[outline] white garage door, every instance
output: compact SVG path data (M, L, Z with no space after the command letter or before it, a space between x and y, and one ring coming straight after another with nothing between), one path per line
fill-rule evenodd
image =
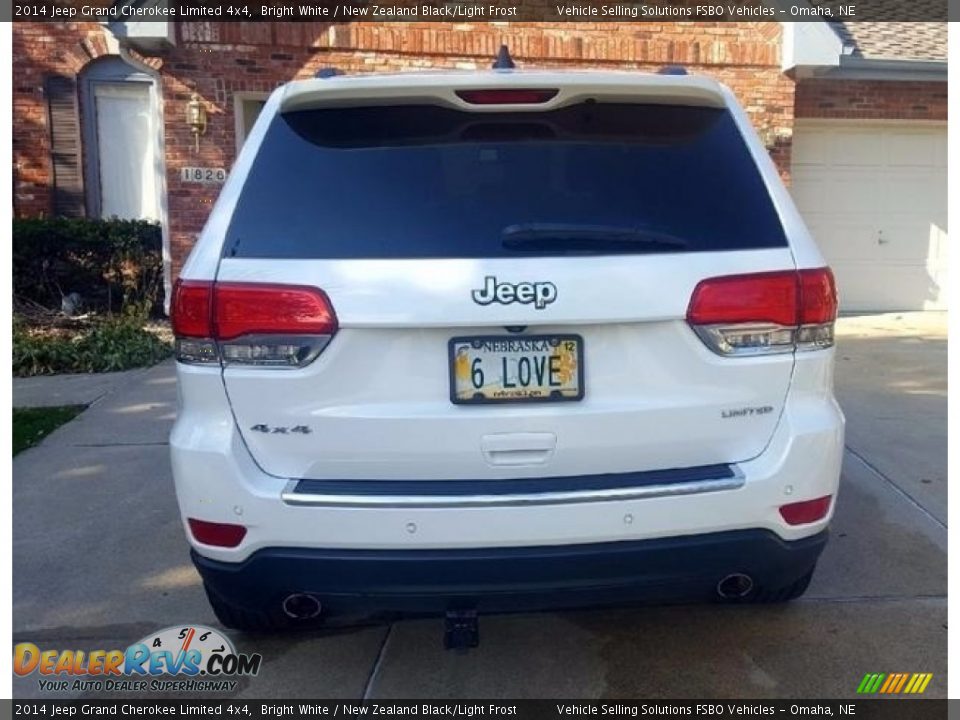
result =
M796 121L792 163L793 197L837 278L843 311L945 309L947 300L947 125L915 122Z

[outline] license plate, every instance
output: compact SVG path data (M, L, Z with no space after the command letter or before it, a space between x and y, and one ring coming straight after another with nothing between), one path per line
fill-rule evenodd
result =
M551 335L517 336L476 336L452 338L449 342L451 397L452 403L467 404L522 402L576 401L583 399L583 339L577 335Z

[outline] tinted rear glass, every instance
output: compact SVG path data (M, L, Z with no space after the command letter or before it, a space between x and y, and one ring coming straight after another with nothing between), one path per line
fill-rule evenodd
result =
M759 173L730 114L724 110L698 107L587 102L547 112L473 113L430 105L323 109L292 113L274 118L242 190L223 251L234 257L294 258L478 258L550 255L714 251L786 246L784 232Z

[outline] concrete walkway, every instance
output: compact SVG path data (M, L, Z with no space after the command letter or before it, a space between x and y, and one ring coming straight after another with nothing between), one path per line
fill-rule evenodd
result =
M440 620L414 620L267 637L230 633L240 650L264 654L262 673L241 683L234 698L356 697L592 697L852 697L865 672L933 672L927 697L946 697L946 332L944 319L879 316L840 321L836 387L848 417L848 450L832 538L807 596L788 606L707 606L667 607L483 617L480 648L462 656L442 651ZM13 642L31 641L45 648L119 649L160 628L187 623L216 624L191 563L175 504L166 443L176 404L173 365L167 362L116 384L83 414L13 460ZM35 677L13 679L15 698L42 696Z
M122 372L70 374L21 378L13 378L13 407L18 408L75 405L91 405L119 389L135 383L148 369L141 368Z

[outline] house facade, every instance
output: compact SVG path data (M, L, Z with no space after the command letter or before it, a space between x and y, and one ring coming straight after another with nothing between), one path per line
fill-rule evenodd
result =
M241 22L15 23L13 25L14 212L18 216L50 215L152 218L163 225L169 284L176 277L265 98L277 85L333 67L342 72L401 72L429 68L486 69L501 44L507 44L519 67L604 68L649 71L677 64L727 83L740 99L837 274L846 310L901 310L945 307L947 283L946 168L946 23L782 23L760 22L680 23L381 23ZM206 119L200 135L189 119L199 104Z

